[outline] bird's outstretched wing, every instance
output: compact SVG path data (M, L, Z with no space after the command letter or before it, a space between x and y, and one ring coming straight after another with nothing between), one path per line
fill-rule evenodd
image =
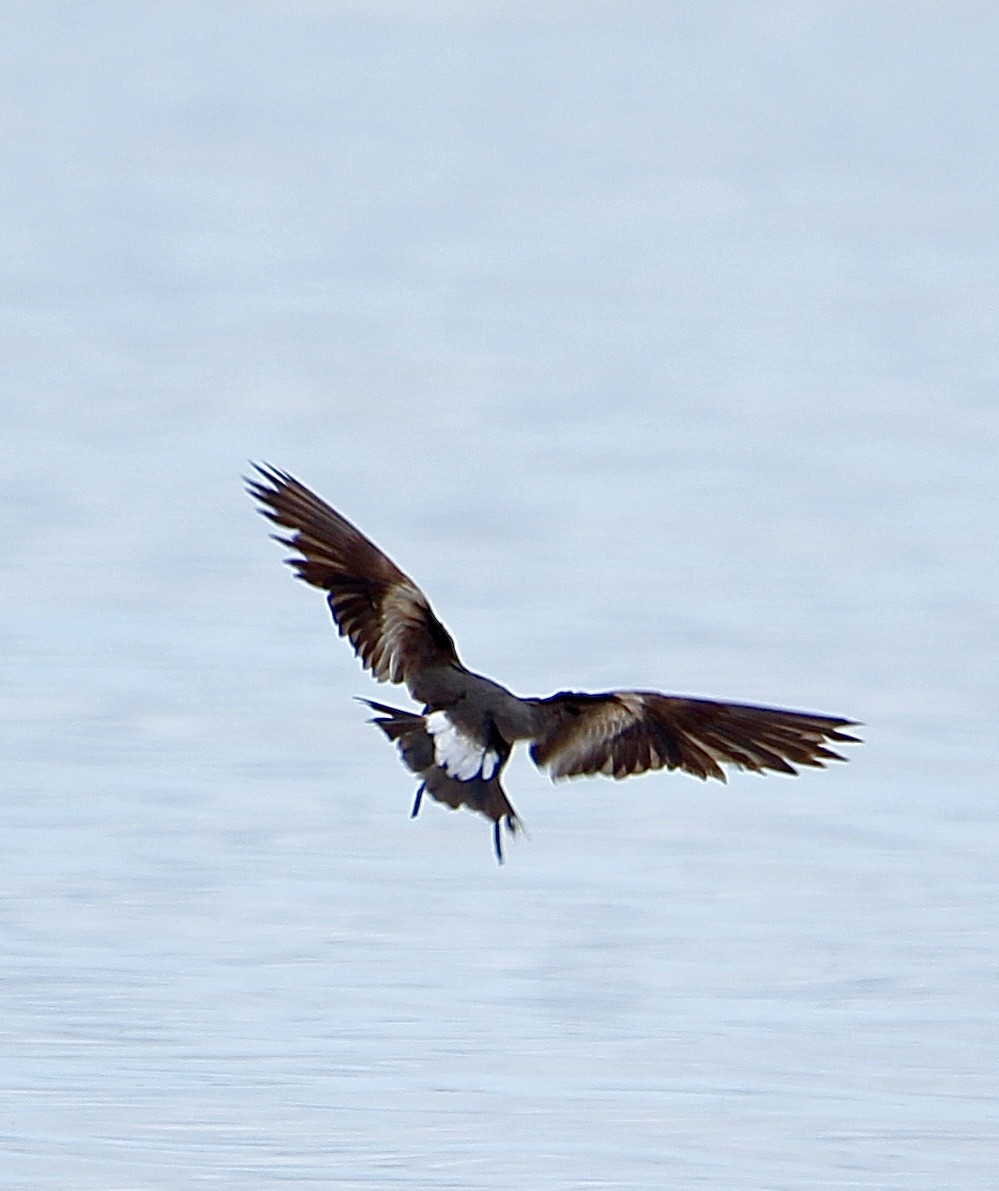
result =
M290 537L275 535L276 539L299 553L288 561L302 580L328 592L328 603L340 634L348 638L361 661L380 682L405 683L419 699L420 675L434 668L461 665L451 636L434 614L423 592L374 544L342 516L289 474L274 468L256 466L264 481L247 480L248 491L262 505L260 512L276 524L293 531Z
M620 778L662 768L680 769L704 779L726 780L722 765L729 764L741 769L796 774L795 765L822 767L826 761L845 759L825 745L829 742L855 743L857 738L840 731L853 721L824 715L636 691L621 691L598 694L563 692L538 702L539 731L531 747L531 758L554 778L599 774Z

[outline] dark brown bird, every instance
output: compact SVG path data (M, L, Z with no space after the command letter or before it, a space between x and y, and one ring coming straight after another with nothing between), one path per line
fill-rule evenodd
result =
M265 482L247 481L249 493L261 504L260 512L292 535L274 537L297 552L288 562L302 580L327 592L327 601L340 634L347 637L363 665L381 682L403 683L422 708L419 714L363 699L376 713L373 721L397 747L405 764L421 781L411 814L417 815L424 792L453 808L466 806L493 821L496 857L502 862L501 823L514 835L520 821L499 780L516 741L529 741L531 759L555 779L600 773L617 779L662 768L725 781L724 763L740 769L796 774L795 765L821 767L829 760L845 760L825 743L855 743L858 739L840 730L856 722L839 717L641 691L616 691L598 694L563 691L546 698L521 698L489 679L468 670L459 659L451 637L416 584L351 523L287 473L268 467L255 467Z

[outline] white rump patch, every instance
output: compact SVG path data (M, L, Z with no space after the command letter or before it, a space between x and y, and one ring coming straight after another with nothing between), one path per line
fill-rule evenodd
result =
M433 738L435 761L450 777L465 781L480 777L488 781L495 772L499 763L499 755L493 750L486 748L473 738L460 730L450 719L445 711L436 711L425 717L426 728Z

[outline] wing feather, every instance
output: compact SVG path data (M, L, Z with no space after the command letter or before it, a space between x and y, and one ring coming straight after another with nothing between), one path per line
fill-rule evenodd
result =
M565 691L538 702L539 731L531 747L532 759L555 779L598 773L620 778L662 768L683 770L703 779L726 780L723 765L760 772L798 773L795 766L823 767L826 761L846 759L825 745L829 742L856 743L856 738L840 730L853 722L842 718L780 709L635 691L621 691L592 695Z
M461 665L452 638L433 612L423 592L386 555L346 519L290 475L276 468L256 467L265 482L247 481L248 492L261 504L260 512L279 526L295 531L289 536L274 536L298 554L287 560L301 580L326 591L329 607L341 635L347 637L363 665L381 682L405 683L418 698L421 674L436 667Z

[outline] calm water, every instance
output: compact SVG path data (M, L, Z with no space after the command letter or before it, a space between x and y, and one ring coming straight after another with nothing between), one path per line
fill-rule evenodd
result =
M0 1186L15 1188L315 1187L570 1191L580 1188L987 1190L997 1184L999 1021L996 783L997 402L995 17L974 5L690 5L121 4L9 7L3 25L5 286L2 427L0 958ZM251 457L289 468L342 508L424 585L468 663L524 693L625 684L796 706L864 719L866 743L847 765L789 780L735 774L727 787L674 775L551 786L521 757L505 783L531 834L496 868L485 822L432 805L409 821L413 783L351 696L400 697L363 677L315 593L294 583L239 485Z

